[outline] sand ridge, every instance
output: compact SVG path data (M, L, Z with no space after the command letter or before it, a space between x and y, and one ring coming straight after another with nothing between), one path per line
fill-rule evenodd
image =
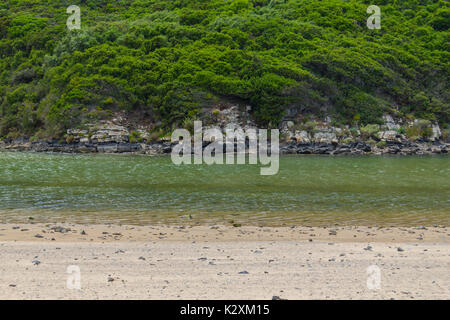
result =
M266 227L244 226L238 227L218 225L186 226L181 225L175 226L160 225L148 226L114 225L83 225L67 224L0 224L0 241L29 241L44 242L48 241L65 242L114 242L173 241L213 241L217 242L226 241L321 241L356 242L448 242L450 236L448 228L443 226L426 227L422 226L405 228L399 227L374 227L352 226L316 227L303 226L281 227Z

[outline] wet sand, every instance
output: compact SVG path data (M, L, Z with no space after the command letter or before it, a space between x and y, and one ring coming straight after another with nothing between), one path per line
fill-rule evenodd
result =
M274 296L286 299L450 299L450 264L449 229L443 226L407 228L346 227L339 226L324 228L302 226L281 228L213 226L137 226L60 224L56 225L30 224L1 224L0 229L0 299L270 299ZM68 278L67 267L74 265L80 268L81 289L68 289L66 283ZM378 266L380 273L379 288L368 289L367 282L374 278L374 273L367 273L368 266Z

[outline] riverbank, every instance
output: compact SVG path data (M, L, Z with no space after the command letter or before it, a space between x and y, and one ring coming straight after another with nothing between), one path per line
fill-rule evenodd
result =
M344 155L417 155L448 154L450 150L450 144L441 141L429 142L414 142L410 141L396 142L386 142L382 144L375 145L362 141L356 141L349 143L337 143L317 142L301 143L290 141L290 142L280 142L280 154ZM27 140L8 141L8 143L0 141L0 151L35 152L76 153L136 154L159 155L170 154L175 144L168 142L140 143L116 142L110 143L96 142L98 143L83 142L70 144L58 141L39 141L31 142ZM226 150L226 145L224 145L224 154ZM202 145L205 148L207 144Z
M277 297L284 299L449 299L448 272L449 262L448 227L389 228L350 227L326 228L297 227L293 228L275 228L207 226L188 227L173 226L63 225L27 225L0 225L0 299L270 299ZM70 264L80 268L81 290L67 289L67 268ZM374 265L379 268L381 279L379 289L369 289L367 268Z
M317 119L304 123L287 120L282 122L279 128L280 154L324 154L333 155L372 154L377 155L390 154L413 155L438 154L448 154L450 150L450 139L445 128L441 128L438 123L418 119L410 120L398 118L385 114L382 118L383 124L344 126L333 126L329 117L321 120ZM39 136L7 138L0 140L0 150L44 152L75 153L128 153L154 155L170 154L175 144L170 142L172 134L159 130L155 131L151 124L120 111L111 119L88 124L82 129L68 129L65 135L49 140ZM246 110L234 105L217 111L214 121L205 119L200 124L203 134L208 129L213 127L221 131L224 137L229 137L227 130L232 129L237 137L245 138L247 129L257 129L256 124ZM228 144L234 144L234 150L238 150L234 138L225 138L224 145L224 153ZM203 149L211 142L203 141ZM238 129L243 130L240 134Z

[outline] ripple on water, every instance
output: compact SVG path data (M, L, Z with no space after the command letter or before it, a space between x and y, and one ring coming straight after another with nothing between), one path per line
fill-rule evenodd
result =
M274 176L259 176L259 167L250 165L228 166L174 166L168 157L151 157L124 155L76 155L17 153L0 153L0 211L3 222L25 220L30 216L43 221L65 220L94 223L116 222L137 224L160 223L184 223L187 215L192 214L195 222L222 223L237 222L241 223L281 225L290 223L325 224L337 223L346 224L392 224L396 225L439 224L448 225L450 213L450 169L448 156L374 157L353 157L289 156L281 157L280 172Z

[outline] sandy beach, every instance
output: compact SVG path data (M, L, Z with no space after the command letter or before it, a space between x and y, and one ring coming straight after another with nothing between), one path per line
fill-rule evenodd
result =
M266 227L197 226L150 226L47 224L1 224L0 229L0 299L270 299L277 297L284 299L450 299L450 264L449 229L443 226L406 228L350 227L337 226L324 228L303 226L270 228ZM69 265L80 269L80 289L67 287L67 279L74 276L66 272ZM375 275L366 269L371 266L378 268L380 277L379 286L369 288L367 283Z

